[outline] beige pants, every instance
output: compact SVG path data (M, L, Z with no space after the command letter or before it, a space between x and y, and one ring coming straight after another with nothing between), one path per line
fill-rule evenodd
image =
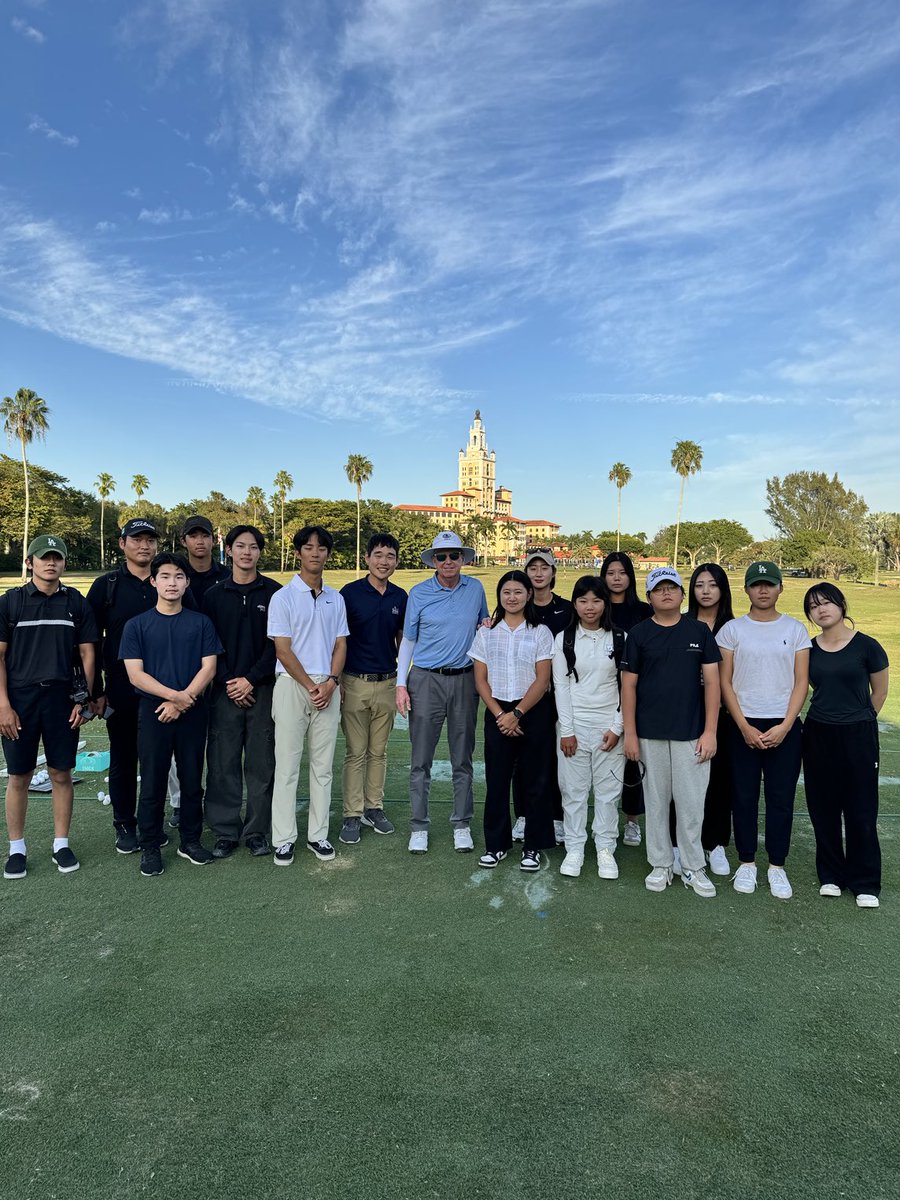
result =
M343 771L343 817L361 817L365 809L383 808L386 771L386 749L396 710L396 679L369 681L343 674L341 682L344 693L341 715L341 724L346 742L346 754Z
M286 674L278 674L274 689L272 713L275 726L275 775L272 805L272 843L276 846L297 841L296 802L304 739L308 742L310 800L307 837L310 841L327 840L328 832L334 752L340 715L340 691L336 688L327 709L317 710L313 705L306 690ZM326 676L311 676L314 682L322 682Z

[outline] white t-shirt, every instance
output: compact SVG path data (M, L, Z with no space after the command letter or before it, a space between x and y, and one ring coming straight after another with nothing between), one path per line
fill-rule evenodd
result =
M720 648L733 652L733 685L741 711L746 718L783 719L786 714L794 682L795 654L811 648L811 641L806 629L799 621L783 613L775 621L756 621L745 615L727 622L715 637Z
M579 679L567 674L568 668L563 649L564 633L557 634L554 642L553 677L560 738L572 736L578 731L596 729L601 726L604 733L608 728L619 735L623 731L623 722L620 710L616 667L615 663L613 634L607 630L587 631L578 626L575 637L575 664Z
M298 574L287 585L273 595L269 603L267 633L269 638L290 637L292 650L308 675L329 675L335 643L338 637L349 635L344 598L334 589L325 584L317 597ZM276 665L276 674L285 674L284 668L279 661Z
M495 699L508 702L522 699L536 677L536 662L551 660L553 651L553 640L551 630L545 625L531 626L524 622L512 630L503 619L493 628L479 627L467 653L468 657L486 664L491 692Z

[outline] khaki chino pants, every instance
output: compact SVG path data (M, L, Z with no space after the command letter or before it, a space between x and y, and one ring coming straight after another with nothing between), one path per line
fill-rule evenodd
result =
M343 771L343 817L361 817L365 809L383 809L387 759L386 750L396 711L396 678L379 681L368 681L344 673L341 682L343 693L341 723L346 743L346 754Z
M336 688L327 709L319 710L314 707L306 690L287 674L278 674L274 688L272 711L275 727L275 777L272 802L272 842L275 847L297 841L296 801L300 768L305 739L308 743L310 796L307 839L316 842L328 839L328 832L334 752L340 716L340 690ZM327 676L310 676L315 683L322 682Z

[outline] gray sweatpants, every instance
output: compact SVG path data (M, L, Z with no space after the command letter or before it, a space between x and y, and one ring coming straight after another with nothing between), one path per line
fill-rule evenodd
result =
M646 772L643 782L645 809L645 830L647 859L652 867L672 867L673 849L670 835L669 818L670 801L674 799L676 815L676 832L682 865L692 871L704 868L706 860L701 841L701 833L710 768L709 762L699 763L695 753L696 741L671 741L640 739L640 753Z
M427 830L429 825L428 802L434 753L445 721L452 769L453 805L451 824L455 827L467 827L470 823L474 808L473 781L473 759L478 701L472 671L450 677L412 666L407 684L410 700L409 729L411 744L410 785L411 824L412 830Z

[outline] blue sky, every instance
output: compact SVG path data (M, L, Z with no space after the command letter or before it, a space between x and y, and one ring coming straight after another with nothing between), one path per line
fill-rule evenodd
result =
M342 468L349 452L367 453L376 467L367 493L390 501L431 503L456 484L456 455L478 406L519 517L556 519L567 529L615 526L615 492L606 475L617 459L634 471L623 498L623 527L651 532L674 518L678 487L668 459L678 438L703 445L703 472L689 482L684 518L735 517L763 536L765 477L804 468L836 471L876 509L898 509L900 224L899 10L894 0L680 0L434 0L305 0L304 4L232 0L15 0L4 8L5 114L0 140L0 321L4 395L29 385L52 407L51 436L34 456L83 487L110 470L125 498L135 471L151 478L150 498L166 505L217 488L237 498L288 468L298 495L351 496Z

